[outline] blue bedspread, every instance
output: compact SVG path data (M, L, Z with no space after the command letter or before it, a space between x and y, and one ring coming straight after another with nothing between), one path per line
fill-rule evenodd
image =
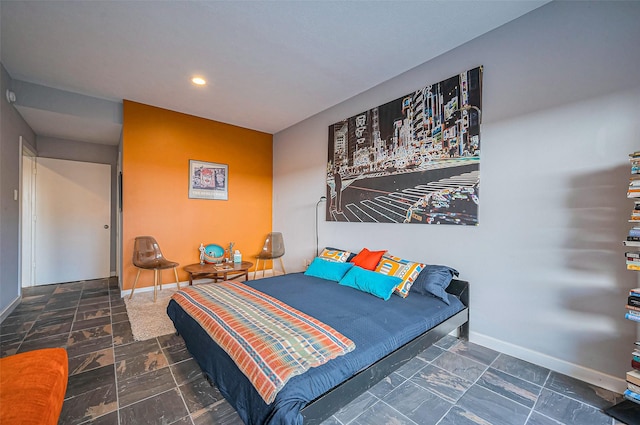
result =
M251 286L327 324L354 342L357 347L354 351L292 378L278 394L274 402L267 405L226 353L211 340L204 330L172 300L166 311L183 337L189 350L205 372L216 384L224 396L236 409L246 424L257 425L302 425L301 410L306 404L409 341L462 310L464 306L458 299L449 294L451 306L433 297L412 293L405 299L394 295L386 301L349 287L339 285L335 282L295 273L286 275L246 282Z

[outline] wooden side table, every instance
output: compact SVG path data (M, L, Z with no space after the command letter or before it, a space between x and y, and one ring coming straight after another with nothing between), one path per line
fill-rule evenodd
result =
M248 279L248 270L253 266L253 262L244 261L241 263L229 263L211 264L207 263L203 264L197 263L185 266L184 269L189 275L189 285L193 285L193 279L206 278L212 278L216 283L219 279L225 281L244 277L246 282Z

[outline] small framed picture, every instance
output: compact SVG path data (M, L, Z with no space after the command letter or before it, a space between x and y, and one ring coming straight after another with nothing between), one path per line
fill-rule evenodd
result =
M196 199L224 200L228 200L228 165L194 160L189 160L189 198Z

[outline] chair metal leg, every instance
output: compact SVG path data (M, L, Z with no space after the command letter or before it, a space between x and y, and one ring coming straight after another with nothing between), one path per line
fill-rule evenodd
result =
M180 283L178 279L177 268L175 267L173 268L176 280L178 290L180 290Z
M139 276L141 272L141 269L138 269L137 275L132 288L129 299L131 299L133 295L134 291L138 281Z
M259 266L259 258L256 258L256 264L254 270L254 276L253 280L256 280L258 268Z
M158 269L158 279L159 289L162 290L162 269Z
M154 303L156 302L157 294L158 275L158 269L154 269Z
M286 273L283 262L282 257L279 258L279 259L283 272L283 274L287 274Z

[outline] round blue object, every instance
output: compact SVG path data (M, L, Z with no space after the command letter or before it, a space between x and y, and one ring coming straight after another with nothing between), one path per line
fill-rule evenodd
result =
M224 249L220 245L214 244L209 244L205 246L204 259L205 263L216 263L220 262L224 255Z

